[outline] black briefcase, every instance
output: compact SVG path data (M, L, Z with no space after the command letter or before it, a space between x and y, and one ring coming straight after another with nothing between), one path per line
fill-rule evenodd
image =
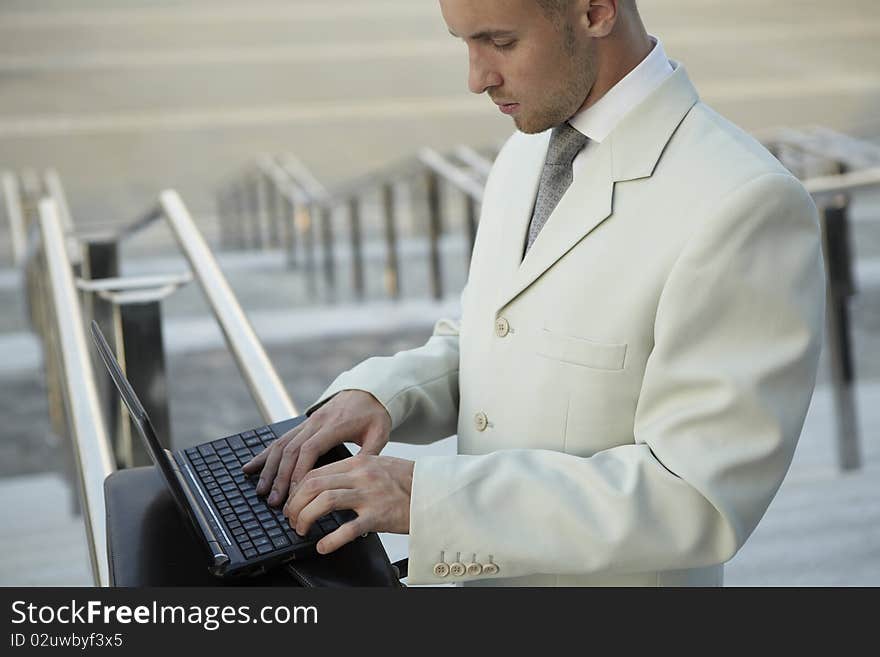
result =
M156 586L289 586L312 587L356 587L360 586L401 587L399 569L391 564L380 540L374 532L359 538L333 553L287 563L258 576L243 578L218 578L209 573L204 552L174 502L161 476L154 466L121 470L109 475L104 482L110 579L111 585L123 587Z

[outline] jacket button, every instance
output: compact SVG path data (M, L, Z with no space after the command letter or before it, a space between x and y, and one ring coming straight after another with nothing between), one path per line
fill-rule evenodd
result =
M450 569L449 565L444 562L439 562L434 565L433 572L435 576L442 578L446 577L449 573Z
M478 563L473 562L468 564L466 570L467 575L472 576L477 576L481 574L484 568Z
M452 576L459 577L465 574L466 570L465 566L461 562L456 562L449 565L449 572Z
M503 317L501 317L496 320L495 325L495 331L497 336L502 338L508 335L510 329L509 322Z
M497 565L490 562L491 563L482 564L482 574L489 575L494 575L498 573L499 569Z
M484 431L488 425L488 419L484 412L478 412L475 416L475 424L478 431Z

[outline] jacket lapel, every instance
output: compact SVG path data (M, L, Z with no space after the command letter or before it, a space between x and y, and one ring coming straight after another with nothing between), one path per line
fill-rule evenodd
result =
M575 178L544 226L524 259L522 253L549 141L550 130L515 155L522 159L513 165L523 172L508 186L508 201L503 215L509 223L504 227L501 269L506 275L495 306L496 314L532 284L559 259L612 214L614 185L618 182L650 177L669 139L683 118L699 98L682 65L671 60L674 72L641 103L626 115L603 142L589 145L595 151L591 153L589 170L581 172L582 178Z

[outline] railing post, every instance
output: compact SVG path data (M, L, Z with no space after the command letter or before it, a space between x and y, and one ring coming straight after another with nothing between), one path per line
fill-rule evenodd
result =
M121 301L114 305L118 313L117 327L121 333L121 347L117 336L117 354L128 379L148 414L157 436L166 448L172 449L171 431L166 370L161 321L161 301L156 298L142 301ZM124 419L125 429L120 436L118 459L123 468L150 464L151 460L141 439L131 437L136 433L126 412Z
M430 170L426 175L429 222L429 239L432 295L434 299L441 300L443 295L442 274L439 240L441 232L441 215L442 211L438 175Z
M396 229L395 198L394 184L390 182L383 185L381 191L384 216L387 257L384 280L386 288L390 297L395 300L400 298L400 291L399 260Z
M261 223L260 218L261 211L260 202L261 200L259 190L261 177L258 173L252 174L247 177L246 184L248 204L248 229L249 233L248 246L252 249L258 249L262 247Z
M5 204L7 221L9 225L13 264L17 266L23 264L26 248L26 233L18 180L15 174L11 172L4 172L0 177Z
M288 268L292 269L297 266L296 248L297 244L296 213L296 205L292 198L284 194L281 198L280 203L282 210L282 219L280 225L280 229L282 245L286 258L286 264Z
M364 272L360 218L360 204L358 196L354 196L349 201L349 212L351 224L351 244L353 279L353 283L356 297L360 300L363 300L365 295Z
M274 181L265 174L267 190L266 192L267 210L267 218L268 240L267 246L274 249L280 247L279 224L279 214L280 210L279 195L278 189Z
M331 300L335 300L336 294L336 271L334 241L334 237L332 225L332 207L322 205L317 208L317 216L320 220L321 226L323 259L324 277L326 285L327 297Z
M850 340L848 298L855 292L848 232L848 198L841 194L829 205L823 209L822 221L825 262L827 277L826 329L838 438L838 459L841 470L853 470L861 467L856 403L854 391L855 375Z
M250 246L250 227L251 219L249 205L249 196L246 180L242 180L238 186L238 208L239 212L237 229L240 237L239 241L241 250L247 250Z
M86 240L81 243L82 278L87 281L119 277L119 253L118 244L113 238L104 240ZM120 407L113 382L100 360L97 353L93 351L93 367L98 374L96 383L105 426L109 428L117 427L120 415ZM110 343L111 348L116 349L116 333L114 327L114 311L113 304L95 292L83 292L84 314L88 323L89 318L97 322L99 327Z
M314 300L317 296L317 282L314 225L315 221L316 209L314 205L300 207L296 222L303 235L303 241L305 265L305 272L307 287L310 297Z
M229 250L231 247L231 242L228 223L229 219L229 192L226 188L215 194L215 202L217 225L219 233L219 245L222 250Z

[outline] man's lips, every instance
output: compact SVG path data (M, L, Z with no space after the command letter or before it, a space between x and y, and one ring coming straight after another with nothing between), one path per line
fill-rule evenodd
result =
M502 113L509 114L513 113L519 109L519 103L503 103L495 101L499 108Z

